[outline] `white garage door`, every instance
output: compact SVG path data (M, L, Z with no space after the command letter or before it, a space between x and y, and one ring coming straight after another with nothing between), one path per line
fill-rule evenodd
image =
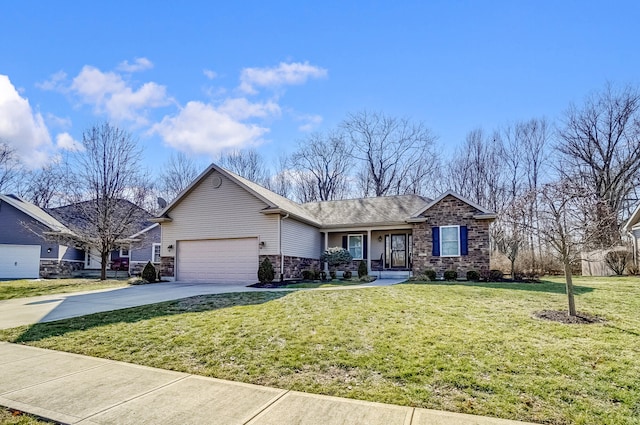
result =
M41 247L38 245L10 245L2 244L0 247L0 279L7 279L34 278L39 278L39 268Z
M203 240L197 241L178 241L176 258L177 280L184 281L219 283L252 283L257 281L258 255L258 243L257 238L243 238L238 239Z

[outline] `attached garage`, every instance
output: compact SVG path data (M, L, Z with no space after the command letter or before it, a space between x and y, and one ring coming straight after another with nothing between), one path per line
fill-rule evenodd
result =
M176 265L177 280L208 283L252 283L257 281L258 257L258 238L240 238L238 239L194 240L177 242Z
M40 245L20 245L2 244L0 247L0 279L39 278L40 256L41 249Z

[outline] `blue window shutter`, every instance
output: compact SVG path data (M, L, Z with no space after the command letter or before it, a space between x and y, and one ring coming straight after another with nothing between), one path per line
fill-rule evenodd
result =
M368 244L367 235L363 235L363 259L366 260L367 258Z
M467 226L460 226L460 245L461 255L468 255L468 231Z
M342 246L343 248L348 250L348 238L346 235L342 237Z
M432 227L432 255L435 256L440 256L440 242L439 231L439 227Z

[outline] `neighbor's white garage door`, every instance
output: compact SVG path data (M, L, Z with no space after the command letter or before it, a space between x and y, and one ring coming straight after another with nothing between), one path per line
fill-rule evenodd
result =
M38 245L12 245L2 244L0 247L0 279L7 279L32 278L39 278L40 253L42 248Z
M178 241L177 246L176 263L177 280L182 281L209 282L214 283L249 283L257 281L258 255L258 243L257 238L243 238L238 239L203 240L195 241Z

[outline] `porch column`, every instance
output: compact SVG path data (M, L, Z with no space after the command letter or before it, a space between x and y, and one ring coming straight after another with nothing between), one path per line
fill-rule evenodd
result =
M324 248L323 252L327 250L328 248L328 231L325 231L324 234ZM328 273L329 269L328 268L328 263L326 262L324 262L324 266L323 267L324 271Z
M371 247L372 243L371 234L371 229L367 229L367 242L368 240L367 247L367 268L368 272L371 272Z

